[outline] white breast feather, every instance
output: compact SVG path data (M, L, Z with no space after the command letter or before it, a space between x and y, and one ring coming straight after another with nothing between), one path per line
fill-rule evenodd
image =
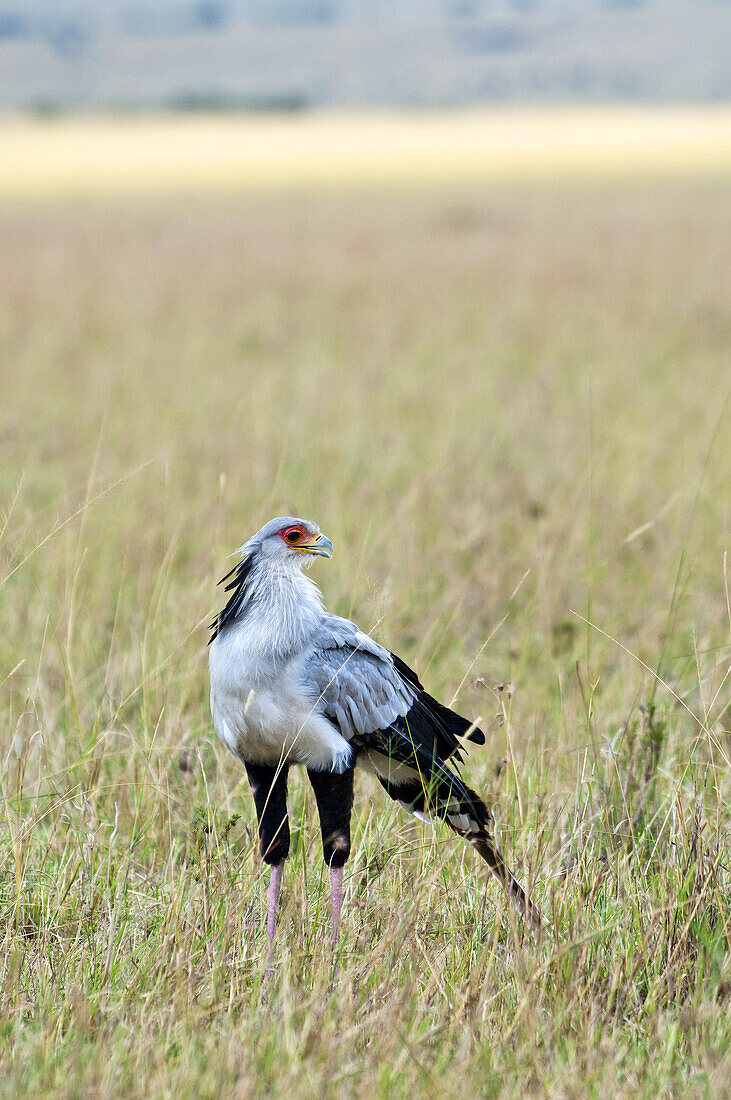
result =
M316 713L310 696L305 688L304 671L308 643L323 614L318 591L309 579L298 573L276 577L263 598L254 602L249 612L215 638L210 648L211 710L219 739L240 759L273 766L284 760L321 770L343 771L349 764L352 752L347 742L323 714Z

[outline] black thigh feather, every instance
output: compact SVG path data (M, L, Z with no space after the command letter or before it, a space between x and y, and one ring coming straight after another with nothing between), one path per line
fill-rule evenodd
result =
M244 762L255 803L259 827L260 853L264 861L270 864L277 864L288 856L290 843L290 834L286 799L288 768L286 764L276 767Z

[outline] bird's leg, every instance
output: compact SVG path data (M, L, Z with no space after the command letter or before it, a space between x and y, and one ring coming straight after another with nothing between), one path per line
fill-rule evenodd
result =
M332 908L332 940L333 950L337 947L339 936L341 916L342 900L342 896L343 866L330 868L332 896L331 902Z
M271 968L285 860L288 854L290 839L286 801L288 767L284 765L273 767L245 762L247 773L253 793L258 819L261 856L271 867L268 897L267 926L268 946L266 966L266 973L270 972Z
M266 965L266 972L269 973L272 967L273 951L278 919L278 915L285 861L281 859L279 863L271 865L268 895L267 927L268 947Z
M330 870L332 893L332 917L333 947L337 946L339 935L342 904L342 891L343 869L350 853L350 823L353 801L354 767L349 767L342 773L307 771L316 797L320 820L323 846L323 857Z

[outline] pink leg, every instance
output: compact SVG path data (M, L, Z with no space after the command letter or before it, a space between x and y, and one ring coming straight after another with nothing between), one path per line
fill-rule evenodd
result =
M339 937L341 916L342 900L342 893L343 867L331 867L332 907L333 943L333 948L337 947Z
M282 885L284 865L285 861L283 860L276 864L271 865L271 869L268 896L267 932L269 944L267 953L266 968L267 973L271 972L275 934L277 926L278 912Z

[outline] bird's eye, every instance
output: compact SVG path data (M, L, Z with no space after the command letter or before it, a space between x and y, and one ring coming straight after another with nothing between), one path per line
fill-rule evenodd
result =
M301 532L296 530L290 530L285 536L286 541L291 544L297 543L302 537Z

